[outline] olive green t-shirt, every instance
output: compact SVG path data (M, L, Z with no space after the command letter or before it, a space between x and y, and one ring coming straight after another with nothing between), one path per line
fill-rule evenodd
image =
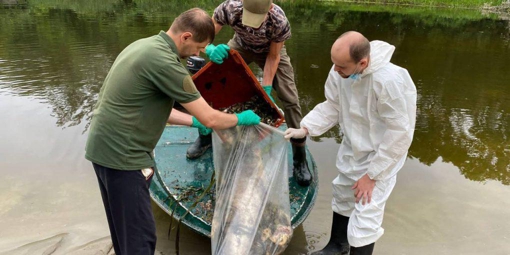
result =
M180 61L177 49L173 41L165 32L161 31L158 35L136 41L129 45L118 55L107 76L100 91L98 100L94 110L86 147L86 158L95 163L110 168L122 170L137 170L154 166L154 161L152 153L163 131L175 101L182 103L189 103L201 97L189 74Z

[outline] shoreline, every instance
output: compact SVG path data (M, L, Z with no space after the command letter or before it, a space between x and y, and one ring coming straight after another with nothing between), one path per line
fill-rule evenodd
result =
M402 3L397 0L381 2L374 0L370 1L356 0L320 0L320 2L337 2L357 4L377 5L384 6L391 6L414 7L442 8L453 8L471 10L483 10L492 12L497 13L510 13L510 1L503 2L499 5L493 5L486 3L479 5L471 5L473 6L465 5L457 5L445 3L444 4L438 3L431 4L409 3Z

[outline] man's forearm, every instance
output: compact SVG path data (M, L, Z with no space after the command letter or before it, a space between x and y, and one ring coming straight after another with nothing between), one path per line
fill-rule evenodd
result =
M192 116L190 115L174 109L171 112L167 121L168 124L181 125L191 126L192 122Z
M392 130L394 132L388 131L386 132L384 137L369 166L367 173L370 179L376 180L380 180L385 178L393 169L398 163L408 152L412 139L408 132L402 131L397 132Z
M266 58L266 62L264 67L263 80L263 84L261 85L271 85L275 76L280 60L280 55L275 55L277 56L269 56Z

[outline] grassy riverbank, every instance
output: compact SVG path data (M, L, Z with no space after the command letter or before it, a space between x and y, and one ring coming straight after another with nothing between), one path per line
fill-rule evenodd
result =
M485 6L498 6L507 1L508 0L321 0L326 2L329 1L340 2L363 3L376 4L391 5L410 6L408 5L415 6L440 7L459 8L481 8Z
M320 4L320 2L334 2L355 3L381 5L390 5L424 7L439 7L460 8L477 9L490 6L499 6L505 3L510 4L510 0L318 0L274 0L276 4L293 3ZM160 0L100 0L78 1L46 0L32 0L28 3L32 5L39 6L66 7L72 9L88 10L97 8L105 5L114 6L134 5L139 6L157 6L166 5L170 2L175 8L175 3L181 1L172 0L168 1ZM197 0L192 2L185 2L179 5L200 6L208 6L213 5L215 6L224 0ZM27 2L26 0L0 0L1 1L10 1Z
M286 14L295 22L304 22L317 16L325 17L322 23L331 23L330 16L343 11L376 12L389 12L398 14L418 16L426 24L454 24L489 18L499 18L500 13L510 13L509 0L273 0L286 10ZM192 2L176 0L99 0L77 1L47 0L32 0L25 8L29 9L32 14L37 13L43 15L54 9L63 9L71 10L79 15L90 16L104 15L111 19L117 16L133 15L138 17L142 15L146 18L155 19L178 15L182 11L198 6L211 13L222 0L197 0Z

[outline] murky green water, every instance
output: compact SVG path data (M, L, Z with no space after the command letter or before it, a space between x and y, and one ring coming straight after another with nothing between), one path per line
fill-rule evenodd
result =
M399 175L399 181L388 203L384 225L386 233L376 246L376 254L486 254L509 254L510 223L506 220L510 214L510 114L510 23L493 15L485 16L476 11L395 9L327 3L298 5L286 3L282 5L291 21L293 36L286 44L294 66L302 107L305 113L324 100L323 85L331 65L329 50L336 37L348 30L359 30L371 40L377 39L387 41L397 47L392 62L408 69L418 88L418 113L416 130L408 161ZM0 9L0 169L2 184L0 188L0 252L39 254L53 247L60 253L96 254L88 251L108 248L108 231L93 170L83 156L90 114L103 80L118 53L132 41L166 30L175 16L192 6L153 0L125 4L121 2L92 1L88 4L65 5L59 1L36 2L21 9ZM298 230L286 254L304 254L325 245L329 236L331 191L330 182L335 176L334 162L339 139L336 129L309 144L319 167L320 177L320 193L313 212ZM185 229L181 237L181 254L210 254L209 240ZM174 254L174 234L167 240L168 215L154 207L158 225L158 249L164 254ZM223 29L215 43L225 43L232 35L231 29ZM210 11L215 7L210 3L202 7Z

